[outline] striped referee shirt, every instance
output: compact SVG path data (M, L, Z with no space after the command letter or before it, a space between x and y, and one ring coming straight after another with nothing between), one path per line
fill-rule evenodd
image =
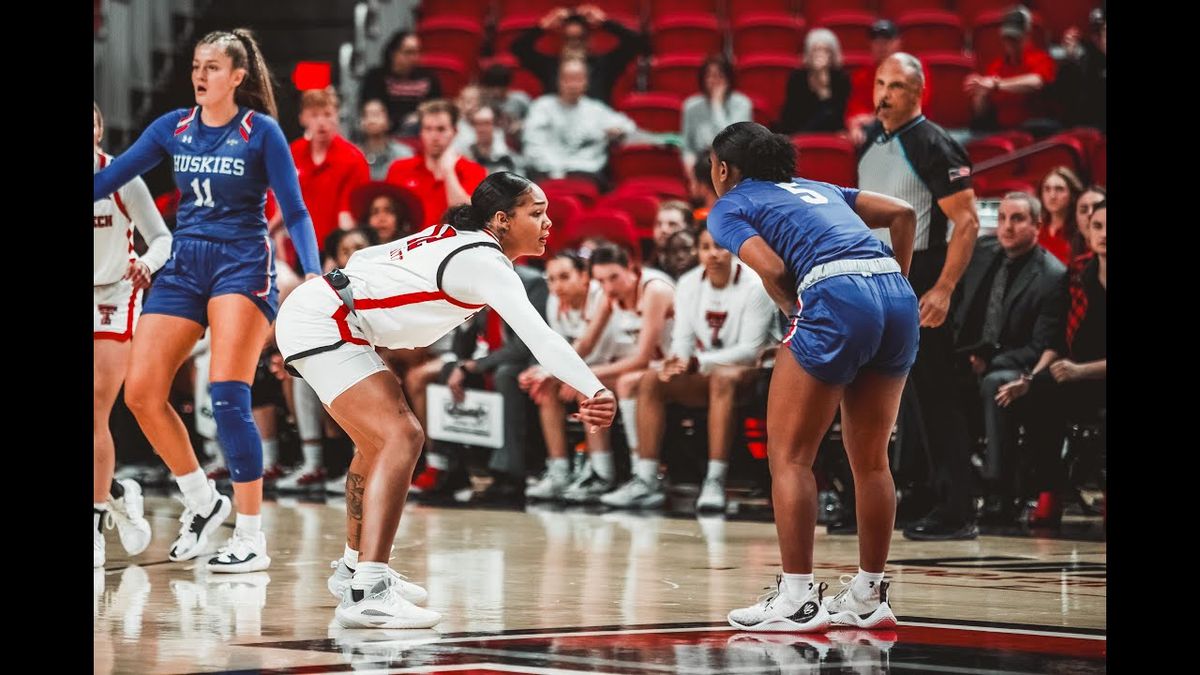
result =
M963 147L951 138L943 128L920 115L892 133L886 133L878 119L866 128L867 139L861 152L858 167L858 188L900 198L911 204L916 212L917 220L914 251L945 249L947 239L947 217L938 204L938 200L971 187L971 164ZM890 246L890 232L886 229L873 229L873 233Z

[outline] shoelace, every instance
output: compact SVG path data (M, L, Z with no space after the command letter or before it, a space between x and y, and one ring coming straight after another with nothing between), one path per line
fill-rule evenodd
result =
M256 543L256 538L245 535L241 535L235 530L234 534L217 550L218 558L227 554L233 554L240 559L245 557L246 549Z
M388 570L389 574L395 579L409 583L413 583L408 577L389 567ZM341 559L331 561L330 568L336 570L341 562Z
M773 589L770 587L762 587L769 592L758 596L757 603L762 605L762 609L766 609L770 607L774 600L778 598L781 592L782 575L777 573L775 586Z
M845 595L851 591L856 575L843 574L839 576L839 581L842 585L842 587L832 600L835 602L840 601Z

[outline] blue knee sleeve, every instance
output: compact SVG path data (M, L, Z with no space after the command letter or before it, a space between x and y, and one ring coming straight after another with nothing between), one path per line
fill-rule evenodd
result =
M251 482L263 476L263 456L261 439L252 415L251 388L247 383L233 381L210 383L210 390L213 413L217 428L217 434L225 453L226 462L233 482Z

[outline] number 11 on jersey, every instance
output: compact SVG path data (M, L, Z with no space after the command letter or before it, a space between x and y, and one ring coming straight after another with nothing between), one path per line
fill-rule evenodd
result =
M211 207L215 206L211 191L211 178L206 178L202 183L198 178L194 178L190 183L196 195L196 201L194 205L198 207Z

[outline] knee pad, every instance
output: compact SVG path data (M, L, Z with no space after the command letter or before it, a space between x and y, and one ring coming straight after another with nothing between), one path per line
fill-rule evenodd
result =
M250 482L261 478L263 473L263 463L262 442L252 416L251 391L249 384L233 381L211 383L210 387L213 415L216 424L218 437L225 452L226 463L233 482Z

